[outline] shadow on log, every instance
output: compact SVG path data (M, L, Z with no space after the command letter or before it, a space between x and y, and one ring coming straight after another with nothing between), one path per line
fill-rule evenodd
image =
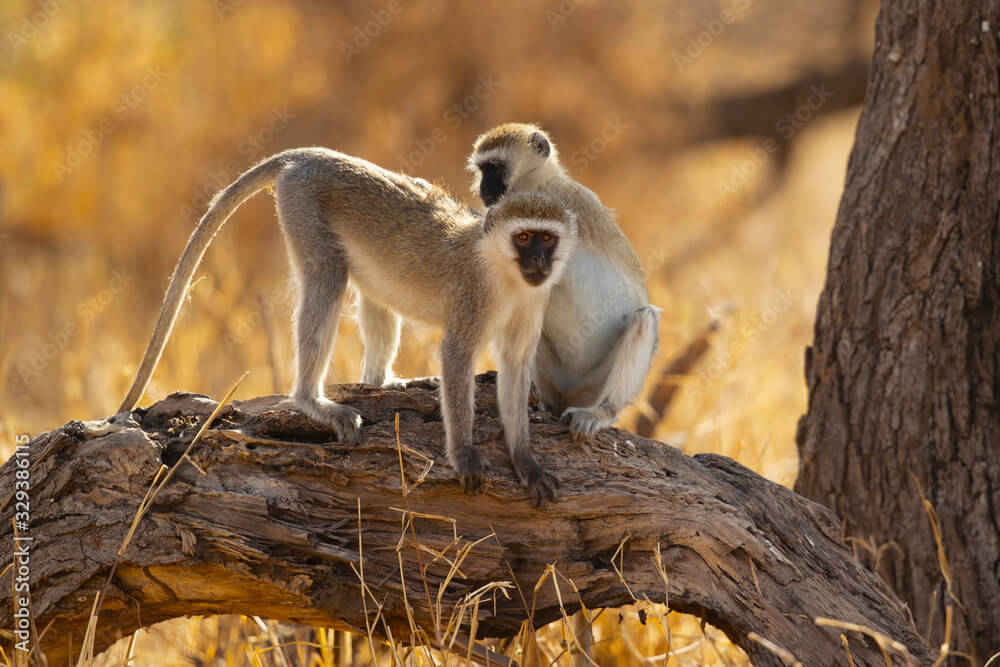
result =
M559 421L540 411L532 417L535 452L563 481L560 501L537 511L515 478L499 433L493 375L477 377L476 439L493 464L485 494L467 498L443 456L443 432L435 391L416 383L403 392L353 384L332 387L330 395L359 409L365 418L366 441L354 449L330 442L331 434L295 411L284 396L261 397L226 407L157 497L142 520L113 577L97 627L96 650L146 625L182 615L238 613L360 631L375 622L375 633L410 640L407 600L415 623L434 640L435 613L427 602L442 588L443 622L467 595L492 582L511 581L510 598L489 596L478 608L477 637L514 635L526 618L536 627L563 616L552 576L535 592L538 579L554 562L566 611L628 605L636 595L703 618L725 632L758 665L784 665L767 641L782 647L807 665L847 664L839 630L816 625L815 617L828 617L878 630L905 646L914 664L929 664L934 656L907 619L906 611L877 576L864 569L840 540L838 520L831 512L719 455L686 456L677 449L618 430L606 430L588 444L573 444ZM92 607L139 506L162 464L174 465L216 403L199 395L175 394L148 408L107 420L71 423L33 439L29 445L31 512L29 534L32 613L50 664L66 665L79 650ZM3 560L12 562L16 456L0 469ZM862 634L847 632L855 665L885 665L881 650ZM0 628L14 628L12 602L6 596L0 609ZM362 562L366 587L383 608L376 624L373 597L363 600L357 569ZM447 581L458 550L479 539ZM667 585L653 563L659 544ZM401 490L400 459L410 492L405 500ZM0 585L10 587L17 570L7 570ZM398 412L402 452L397 448L394 421ZM889 649L898 665L907 663L901 651ZM363 553L359 548L359 506Z

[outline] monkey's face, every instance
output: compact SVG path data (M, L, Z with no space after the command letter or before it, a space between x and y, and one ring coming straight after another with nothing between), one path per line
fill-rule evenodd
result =
M553 147L544 133L531 125L511 124L496 128L477 139L467 167L476 175L473 181L473 192L477 191L485 206L492 206L500 197L509 192L525 192L539 189L553 174L551 168L557 161Z
M499 160L489 160L478 165L481 174L479 192L480 198L487 207L492 205L507 191L507 169L505 163Z
M517 254L517 261L523 278L529 285L538 286L545 282L552 272L553 264L553 257L558 246L559 240L558 236L550 231L542 230L529 230L523 229L512 235L512 243Z

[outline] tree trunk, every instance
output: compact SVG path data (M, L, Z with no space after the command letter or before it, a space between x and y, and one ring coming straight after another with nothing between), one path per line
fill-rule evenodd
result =
M846 664L839 630L814 623L818 616L863 625L900 641L916 665L934 658L884 583L855 560L840 538L840 524L830 511L766 480L729 459L713 455L686 456L674 448L610 428L585 445L573 444L556 417L534 415L532 429L536 454L562 481L562 499L536 511L514 475L499 433L493 376L481 376L477 383L476 439L493 464L484 496L465 497L443 455L443 429L434 390L416 385L402 391L356 385L333 387L330 394L360 410L365 419L366 440L359 448L330 443L328 432L305 418L282 396L257 398L227 407L185 460L180 456L216 403L191 394L176 394L131 416L68 425L37 437L0 470L0 557L10 562L18 458L30 460L30 521L18 529L19 538L32 537L28 570L32 612L51 664L63 665L79 650L96 593L102 590L137 509L163 462L176 470L140 523L114 574L97 627L97 650L142 626L185 614L244 613L301 623L338 627L434 644L453 610L490 582L510 581L507 598L495 589L465 609L460 637L477 614L476 636L513 636L526 618L535 628L580 608L615 607L647 598L699 616L721 629L759 665L784 665L767 641L780 645L808 665ZM855 665L883 665L882 651L862 635L847 632ZM12 628L15 614L7 597L0 606L0 627ZM559 576L534 587L552 563ZM905 664L904 651L890 649L897 664ZM663 571L653 564L659 549ZM402 448L397 447L396 414Z
M932 645L945 641L945 608L953 604L956 619L951 646L974 655L978 665L1000 648L1000 415L1000 295L997 270L1000 253L1000 117L998 39L1000 8L995 0L885 0L878 20L872 72L832 240L826 285L819 300L814 343L805 356L810 406L799 427L800 472L796 490L833 508L845 520L847 534L859 538L858 548L910 606L918 629L929 628ZM958 603L949 594L930 520L921 500L921 488L940 518L943 546Z

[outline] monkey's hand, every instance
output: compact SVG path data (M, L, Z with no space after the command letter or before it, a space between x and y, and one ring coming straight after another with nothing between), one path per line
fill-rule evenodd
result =
M476 449L469 444L459 449L452 464L458 473L463 490L467 494L481 493L486 471L489 467L489 461Z
M566 409L563 413L561 419L563 423L568 425L575 441L584 441L588 440L595 434L602 429L610 425L607 420L596 414L592 410L585 408L572 407Z
M513 466L520 480L528 488L534 507L540 507L546 502L553 502L558 498L557 490L560 485L558 478L546 471L542 467L528 451L522 450L512 457Z

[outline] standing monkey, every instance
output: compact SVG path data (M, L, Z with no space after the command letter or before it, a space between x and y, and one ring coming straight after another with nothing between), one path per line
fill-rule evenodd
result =
M255 165L215 196L191 236L172 275L151 341L120 411L133 410L143 394L163 350L195 272L212 239L232 213L254 193L273 185L279 222L300 297L294 315L297 375L292 396L297 407L314 419L332 426L343 443L361 442L361 416L355 409L324 397L323 385L334 346L344 293L350 280L360 293L360 327L365 346L363 382L382 385L396 355L400 333L400 315L442 327L441 359L442 371L441 393L448 458L468 493L480 489L488 461L473 447L474 357L484 346L491 343L498 366L498 404L514 468L536 505L555 499L558 480L539 465L530 452L528 401L531 368L551 287L559 278L578 238L575 216L554 199L538 194L505 198L479 217L428 182L390 171L363 160L319 147L285 151Z
M528 124L510 123L495 128L478 137L467 165L474 175L472 189L488 207L512 193L536 192L550 196L576 215L581 240L560 282L552 289L535 362L534 381L544 404L561 411L574 436L586 438L613 423L619 413L640 391L658 345L659 310L650 305L644 275L635 251L616 223L612 211L603 205L594 193L571 178L561 166L555 146L541 128Z

